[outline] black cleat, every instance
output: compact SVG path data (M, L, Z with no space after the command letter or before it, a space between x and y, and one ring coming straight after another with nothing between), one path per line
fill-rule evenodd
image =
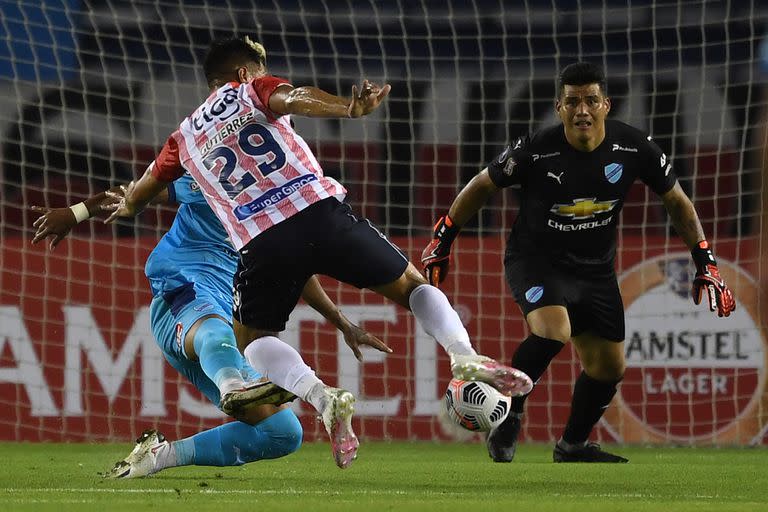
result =
M590 463L626 463L630 462L626 458L603 451L598 443L592 442L588 442L583 448L573 451L566 451L557 443L553 452L553 461L556 463L581 462Z
M521 424L522 414L510 412L505 420L497 427L490 431L486 438L486 443L489 455L494 462L512 462L516 452L517 441L521 428Z

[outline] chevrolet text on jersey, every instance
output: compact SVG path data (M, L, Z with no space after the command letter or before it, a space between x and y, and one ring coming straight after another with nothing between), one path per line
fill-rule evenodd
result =
M587 230L609 225L613 217L612 216L605 219L575 224L567 224L559 223L551 219L548 220L547 225L552 228L566 232Z

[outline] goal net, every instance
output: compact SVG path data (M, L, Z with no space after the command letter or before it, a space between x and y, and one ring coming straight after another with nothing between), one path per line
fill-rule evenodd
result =
M606 67L613 117L649 132L664 150L697 209L739 306L729 319L720 319L690 300L691 259L670 224L659 198L639 183L632 187L621 218L617 268L625 304L627 372L618 394L595 432L596 439L632 443L761 444L765 439L766 403L766 228L763 184L768 43L761 49L768 11L760 0L733 2L643 0L623 3L598 0L504 2L500 0L389 2L362 0L217 1L211 0L6 0L0 3L0 238L0 440L125 440L152 425L177 438L226 420L164 361L150 333L148 307L151 298L142 265L173 219L173 207L150 208L136 220L112 227L95 220L79 224L54 251L31 243L37 206L62 207L140 175L172 130L208 95L200 67L208 43L215 37L246 34L265 44L271 73L346 96L364 78L393 85L385 106L366 119L352 121L293 119L326 171L346 185L352 207L375 223L417 263L437 217L446 212L457 192L515 137L556 122L553 103L557 70L577 60L590 60ZM447 358L404 310L365 291L324 279L323 284L348 316L394 348L390 356L368 351L359 364L334 329L300 303L284 336L327 383L347 388L359 397L355 428L364 439L467 439L442 416L442 396L450 377ZM453 266L444 288L481 352L507 362L528 331L503 277L504 240L517 214L518 193L510 189L492 199L455 243ZM567 418L573 382L581 370L570 347L557 357L529 400L522 439L549 442L558 437ZM309 408L296 405L309 439L325 437Z

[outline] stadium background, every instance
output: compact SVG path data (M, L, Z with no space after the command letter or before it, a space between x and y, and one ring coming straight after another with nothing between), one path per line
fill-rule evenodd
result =
M198 65L211 38L237 33L259 38L267 47L269 70L298 84L313 84L344 95L364 77L394 86L385 108L361 122L295 120L299 131L313 147L327 172L347 185L350 202L396 240L417 261L435 218L446 210L456 192L514 136L556 121L552 107L557 69L578 59L596 60L607 68L614 116L649 131L670 157L698 211L740 305L734 317L721 321L688 300L689 258L668 224L659 201L639 185L633 190L622 217L618 263L627 310L627 351L630 367L620 393L597 432L600 440L674 444L764 444L768 417L766 383L766 224L761 179L765 74L759 58L768 12L759 0L679 2L642 0L618 8L613 1L456 1L452 2L312 1L52 1L0 1L0 237L0 440L126 440L153 424L174 438L220 422L222 417L163 362L149 334L143 261L174 216L169 208L145 212L138 221L111 228L96 222L81 224L53 254L30 244L34 205L63 206L139 174L179 121L207 94ZM386 358L370 352L360 366L332 329L300 305L285 336L326 381L344 386L358 395L357 431L366 439L467 439L440 418L440 398L449 378L446 358L405 314L370 294L325 281L347 315L387 341L396 351ZM453 271L445 287L481 352L507 360L526 332L519 312L507 291L500 268L504 237L514 219L516 195L510 190L496 199L459 238ZM530 403L523 435L527 440L548 441L558 436L569 406L571 384L580 369L567 350L553 364ZM298 408L309 439L323 433L308 411Z

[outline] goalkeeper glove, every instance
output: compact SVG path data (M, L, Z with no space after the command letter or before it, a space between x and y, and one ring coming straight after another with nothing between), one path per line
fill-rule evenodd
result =
M421 259L425 275L430 284L435 286L444 281L448 271L450 259L450 246L458 234L459 230L448 215L439 218L434 227L433 238L423 252Z
M696 273L692 285L692 297L695 304L699 305L704 290L706 289L709 300L709 310L717 312L719 317L728 316L735 310L735 300L732 293L728 288L720 275L713 253L707 241L703 240L698 243L691 253L696 267Z

